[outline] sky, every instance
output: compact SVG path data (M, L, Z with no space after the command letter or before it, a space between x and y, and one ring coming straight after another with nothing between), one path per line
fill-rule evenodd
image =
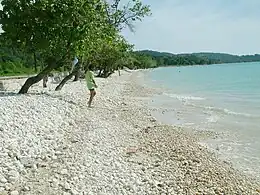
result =
M260 0L143 0L143 3L151 6L152 16L144 18L143 21L135 24L135 33L132 32L128 29L124 29L122 33L130 43L135 44L135 49L138 50L146 49L176 53L209 52L216 52L236 54L251 54L260 53ZM123 3L130 0L122 0Z
M135 24L135 32L133 33L128 29L123 30L123 34L129 42L135 44L135 49L138 50L146 49L176 53L209 52L216 52L236 54L251 54L260 53L260 0L143 0L143 3L151 5L152 17L147 17L141 22Z

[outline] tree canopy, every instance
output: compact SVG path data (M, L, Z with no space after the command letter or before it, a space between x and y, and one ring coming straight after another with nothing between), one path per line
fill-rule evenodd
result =
M33 52L34 62L34 67L37 67L36 62L37 62L36 56L41 59L37 61L43 63L45 68L37 75L28 79L20 91L20 93L26 93L32 84L38 82L51 71L65 66L75 55L84 60L83 64L96 63L96 67L103 68L103 76L107 76L117 68L116 62L129 51L130 46L123 38L119 36L120 30L127 26L131 28L134 21L139 20L146 16L150 15L150 7L142 4L141 0L130 0L128 4L124 5L120 0L112 0L110 3L102 0L37 0L32 1L22 0L2 0L3 9L0 13L0 21L3 31L1 38L13 45L17 51L22 50L25 55Z

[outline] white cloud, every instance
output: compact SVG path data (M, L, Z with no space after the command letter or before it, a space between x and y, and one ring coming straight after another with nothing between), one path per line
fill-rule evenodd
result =
M136 25L136 31L134 34L126 30L123 33L130 42L135 44L137 49L151 49L176 53L197 52L203 51L224 52L239 54L256 53L260 53L259 46L260 40L259 36L260 32L260 27L259 23L260 15L257 10L260 6L260 1L253 0L249 1L245 0L239 0L232 4L229 2L222 0L208 1L204 0L190 1L189 2L184 0L166 0L164 1L158 1L157 4L151 2L153 16Z

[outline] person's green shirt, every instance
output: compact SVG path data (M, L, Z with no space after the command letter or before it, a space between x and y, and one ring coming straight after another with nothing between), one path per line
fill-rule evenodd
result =
M85 75L86 83L87 81L87 86L89 90L93 90L94 89L96 85L95 84L94 77L94 73L91 71L87 71Z

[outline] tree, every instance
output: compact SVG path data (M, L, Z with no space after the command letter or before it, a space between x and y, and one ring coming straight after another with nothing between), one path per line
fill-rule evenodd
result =
M83 44L78 54L83 60L83 66L87 66L89 62L90 63L95 64L100 69L99 76L106 77L113 73L116 68L112 66L116 66L118 70L120 65L118 62L116 65L115 61L122 61L119 56L114 55L119 53L115 51L117 46L111 44L112 42L115 43L120 40L118 38L116 41L117 34L126 26L133 28L133 21L139 20L140 22L143 17L150 15L150 7L147 5L143 5L140 0L133 0L129 1L126 5L121 5L121 0L112 0L112 3L107 3L105 7L106 11L106 15L108 20L108 24L110 24L110 29L115 28L114 34L109 37L104 37L100 39L96 39L95 38L96 42L94 42ZM62 81L59 86L56 87L56 90L60 90L68 80L75 76L74 81L77 80L75 75L78 75L80 70L78 69L73 71L66 77ZM111 48L114 51L114 52L111 52ZM115 57L113 60L110 58ZM98 59L92 59L96 57ZM115 40L111 39L115 38Z
M114 39L110 40L108 40L99 45L99 46L96 51L93 55L91 61L92 64L96 64L96 67L100 70L98 76L105 77L105 78L114 73L114 71L122 68L122 64L121 63L126 56L128 52L132 49L132 46L129 44L127 42L122 36L118 35Z
M107 15L109 16L109 20L110 24L114 25L120 32L123 28L128 27L133 31L134 27L133 22L137 21L141 21L145 16L147 16L151 15L150 5L143 5L142 1L140 0L129 0L127 4L122 5L121 0L111 0L111 2L107 8Z
M62 89L62 88L66 83L68 81L74 76L77 77L82 67L87 67L89 62L91 61L90 59L98 52L97 48L99 48L103 43L113 39L116 35L117 37L118 32L114 27L108 23L107 22L108 25L102 27L100 32L93 33L89 34L89 37L84 37L86 38L81 40L81 44L78 45L75 50L77 55L80 59L79 66L75 66L78 67L74 69L69 75L64 78L61 82L55 89L57 91Z
M92 42L91 38L93 34L102 36L102 34L107 34L108 19L105 11L106 9L106 4L101 0L48 0L36 0L32 1L24 0L3 0L2 3L3 9L0 13L0 22L4 31L3 35L9 38L13 42L29 48L34 48L36 52L39 52L47 65L37 76L29 78L22 87L19 93L27 93L31 85L38 82L51 71L64 65L64 61L72 56L74 56L81 45L87 42Z

